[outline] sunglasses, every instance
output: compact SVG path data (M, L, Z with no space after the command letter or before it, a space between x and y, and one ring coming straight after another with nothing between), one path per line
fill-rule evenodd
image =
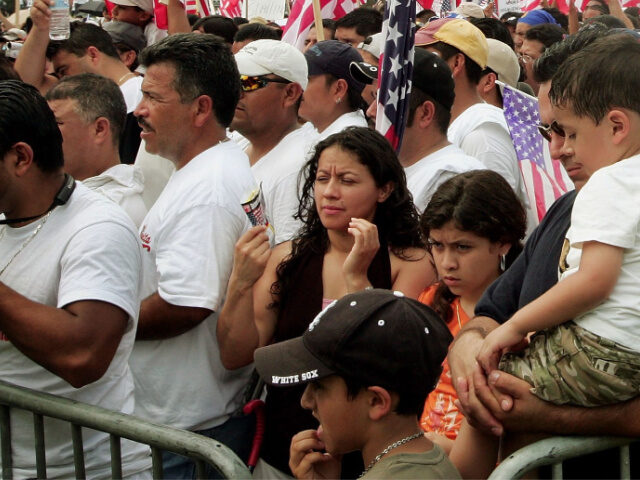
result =
M565 137L565 132L555 120L550 124L537 124L537 128L539 132L543 137L547 141L551 142L551 132L552 132L562 137Z
M270 83L276 83L287 84L292 83L288 80L282 79L277 79L267 78L264 76L253 76L241 75L240 78L241 83L241 87L244 92L248 92L257 90L266 87Z

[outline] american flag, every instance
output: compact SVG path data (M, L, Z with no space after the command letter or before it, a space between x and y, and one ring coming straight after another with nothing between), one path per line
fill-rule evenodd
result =
M207 2L207 0L182 0L187 14L193 14L197 15L201 17L209 16L211 13L210 7Z
M242 16L242 0L221 0L220 3L219 10L221 15L229 18L240 17Z
M415 24L415 3L411 0L387 0L385 18L382 31L385 40L379 77L378 104L376 122L376 129L387 138L396 151L400 149L408 108L408 95L411 89L411 82L413 71Z
M537 128L540 121L537 99L503 84L503 97L504 113L522 173L530 205L534 206L539 221L543 218L547 210L556 199L569 190L564 171L558 160L552 160L545 152L544 140Z
M311 26L314 22L314 17L312 0L295 0L283 31L283 35L282 40L291 44L302 50L308 32ZM361 5L364 0L320 0L322 18L335 19L337 20Z

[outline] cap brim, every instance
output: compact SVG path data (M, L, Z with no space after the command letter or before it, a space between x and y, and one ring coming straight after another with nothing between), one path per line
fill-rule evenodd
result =
M272 73L270 70L262 66L255 62L252 55L241 51L237 53L236 52L235 57L238 68L238 70L241 75L256 76L266 75Z
M273 386L290 386L304 384L336 373L328 368L306 349L302 336L293 339L257 349L254 354L255 367L266 384Z
M430 45L438 42L439 40L436 39L432 36L427 34L418 35L416 32L415 41L415 46L417 47L421 47Z
M141 8L137 4L129 0L112 0L111 4L112 3L117 5L128 6L138 7Z
M377 80L378 74L378 68L365 62L351 62L350 67L350 73L353 78L357 81L366 84L371 84Z

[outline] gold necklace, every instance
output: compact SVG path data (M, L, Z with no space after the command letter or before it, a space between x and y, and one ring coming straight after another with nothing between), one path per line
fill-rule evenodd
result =
M462 328L461 321L459 311L460 301L458 298L458 301L455 306L456 306L456 312L458 325L461 330Z
M129 72L125 74L118 80L117 85L122 85L122 81L129 76L135 76L135 73L133 72Z

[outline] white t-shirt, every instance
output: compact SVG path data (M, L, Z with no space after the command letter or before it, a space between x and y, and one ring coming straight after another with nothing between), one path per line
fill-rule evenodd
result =
M404 168L407 181L407 186L413 197L414 203L421 214L425 209L438 187L447 180L458 174L472 170L478 170L487 168L479 160L464 153L460 148L451 144L426 156L410 166Z
M571 225L567 233L567 237L570 247L566 260L569 267L562 276L563 278L576 272L579 266L583 242L594 241L623 248L624 254L622 266L616 285L607 299L595 308L574 319L575 323L589 331L640 352L640 207L640 154L599 170L593 174L577 195L574 204L571 217Z
M99 175L83 180L82 183L89 188L105 196L122 207L132 220L137 228L139 228L148 210L144 203L142 195L144 188L144 178L141 169L133 165L119 164L108 169Z
M124 97L127 110L127 114L132 113L136 108L142 99L142 94L141 87L143 80L143 76L133 76L122 84L120 87L122 93Z
M144 31L144 35L147 40L147 46L153 45L168 36L168 31L158 28L154 20L152 20L145 26Z
M350 126L364 127L368 127L368 125L364 114L361 109L354 111L345 113L332 122L326 129L319 133L318 142L335 133L337 133Z
M257 182L261 183L266 206L266 215L275 228L275 244L292 239L297 233L301 225L300 221L293 218L298 209L299 204L298 195L299 190L298 179L301 170L309 156L309 154L315 143L318 135L312 125L308 123L287 135L270 151L256 162L251 168Z
M144 181L144 189L142 195L143 200L148 211L152 207L155 202L166 185L169 179L175 170L174 164L169 160L156 154L152 154L146 151L146 142L142 140L135 160L134 165L140 169L143 175Z
M130 362L134 376L136 393L136 415L174 427L194 430L210 428L223 423L238 406L250 372L249 367L229 372L221 364L216 334L217 313L221 308L232 266L235 242L251 225L241 205L246 196L257 188L246 155L230 140L204 151L174 173L142 224L140 235L143 263L143 299L156 292L168 303L179 306L205 308L214 312L198 325L181 335L169 339L136 342Z
M473 105L460 114L450 125L448 131L448 138L451 143L458 146L467 154L481 161L487 169L497 172L507 181L523 204L527 213L528 234L534 229L538 222L536 213L531 210L526 192L523 178L520 171L516 154L502 110L492 105L485 103L478 103Z
M0 279L6 285L35 302L59 308L81 300L100 300L117 306L129 315L128 325L107 371L99 380L80 388L75 388L21 353L4 335L0 334L0 379L14 384L125 413L132 413L134 409L133 382L128 362L134 342L139 308L139 289L141 261L135 228L125 213L111 201L78 183L69 201L53 210L41 229L7 267ZM73 452L68 423L45 418L45 441L47 461L47 472L50 477L73 477ZM33 420L30 413L15 408L11 424L14 478L36 477L35 466ZM86 469L89 478L111 478L109 435L89 429L83 429ZM0 241L0 269L33 233L42 219L18 228L0 227L4 232ZM147 446L122 440L123 472L126 476L150 468L149 450Z

